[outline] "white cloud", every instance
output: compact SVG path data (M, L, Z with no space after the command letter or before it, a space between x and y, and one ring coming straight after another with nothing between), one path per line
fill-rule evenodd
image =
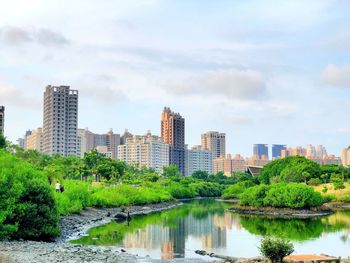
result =
M39 99L25 96L22 91L8 84L3 82L0 79L0 96L2 103L6 103L6 106L14 106L17 108L32 109L37 110L41 108L41 102Z
M25 44L34 42L38 43L42 45L57 46L67 45L69 42L63 35L57 32L48 29L42 28L38 29L30 27L30 28L6 26L1 28L0 29L0 41L7 45L11 46Z
M336 66L338 65L330 64L324 70L322 74L322 78L324 82L330 85L338 87L345 87L350 88L350 65Z
M180 83L170 84L167 88L169 92L179 95L215 95L229 99L240 100L257 100L266 96L266 86L264 78L260 72L252 70L226 69L219 69L221 70L210 71L194 77L186 79Z

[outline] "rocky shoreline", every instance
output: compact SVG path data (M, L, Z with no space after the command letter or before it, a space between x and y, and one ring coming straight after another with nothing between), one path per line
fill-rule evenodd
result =
M228 209L229 211L241 214L250 215L257 215L261 216L278 218L289 219L305 219L310 218L321 217L329 215L334 213L334 211L330 209L323 207L319 209L312 210L302 209L297 209L275 208L265 207L257 208L253 207L243 206L236 205Z
M61 236L56 239L56 242L60 243L65 242L69 240L76 239L82 236L87 233L90 228L95 227L106 224L110 222L118 217L118 215L123 214L121 208L88 208L78 214L73 214L65 217L61 217L60 225L61 231ZM145 215L170 209L174 208L183 204L182 202L175 201L171 202L167 202L152 204L148 204L144 206L131 206L126 209L130 212L130 216Z
M123 213L120 208L105 208L101 209L93 208L89 208L78 214L74 214L61 218L60 224L61 228L61 236L51 243L45 242L23 241L12 241L0 242L0 263L52 263L67 262L71 263L92 262L96 263L121 262L129 263L138 262L146 262L159 263L164 261L153 259L147 256L143 257L136 255L129 254L126 250L112 247L94 246L85 246L67 243L67 241L78 238L86 234L90 228L109 223L119 215ZM131 217L139 215L146 215L152 213L174 208L182 205L182 202L174 201L155 204L150 204L143 206L132 206L127 208ZM175 262L188 263L193 262L198 263L209 262L202 259L174 259L167 262ZM214 263L219 261L210 261Z

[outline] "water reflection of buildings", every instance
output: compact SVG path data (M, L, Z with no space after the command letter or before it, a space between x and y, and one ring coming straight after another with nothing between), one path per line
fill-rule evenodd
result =
M241 228L238 218L229 213L225 213L224 215L211 214L209 213L203 216L195 215L191 213L186 217L179 217L177 220L177 225L173 227L168 227L157 225L149 225L143 229L139 229L133 233L126 235L123 242L123 246L127 248L143 248L149 251L157 249L161 249L161 258L164 260L169 260L173 258L179 258L184 257L186 245L186 240L190 237L197 239L202 243L202 247L208 250L220 248L226 248L227 244L227 231L233 228L231 226L236 226L237 230Z

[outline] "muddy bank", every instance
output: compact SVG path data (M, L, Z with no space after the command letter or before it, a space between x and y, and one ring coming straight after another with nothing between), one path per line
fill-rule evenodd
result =
M350 203L336 202L332 202L324 204L324 206L330 209L339 210L350 210Z
M117 217L124 214L120 208L87 208L87 209L78 214L73 214L68 216L62 217L60 221L61 235L60 237L56 239L56 242L62 243L72 239L76 239L87 233L90 228L98 226L109 223ZM182 205L182 202L173 201L175 202L166 202L155 204L150 204L142 206L131 206L127 208L130 213L131 217L139 215L144 215L156 212L167 210Z
M259 208L244 206L235 205L227 210L236 213L250 215L258 215L272 217L276 218L293 219L303 219L326 216L335 213L330 208L324 207L313 210L303 209L297 209L277 208L263 207Z

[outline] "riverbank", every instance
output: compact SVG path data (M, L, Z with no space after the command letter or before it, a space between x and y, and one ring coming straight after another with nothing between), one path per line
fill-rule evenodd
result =
M69 240L76 239L86 234L90 228L99 226L110 222L123 213L121 208L87 208L80 213L62 217L60 222L61 228L61 236L51 243L46 242L24 241L10 241L0 242L0 262L9 263L44 263L49 262L53 263L66 262L74 263L87 262L123 262L127 263L138 262L148 262L157 263L163 261L150 258L149 256L143 257L127 253L127 251L121 248L97 246L85 246L67 243ZM167 202L152 204L148 204L144 206L131 206L127 208L131 217L158 212L174 208L182 205L184 203L177 201ZM199 259L174 259L167 262L178 262L185 263L194 262L199 263L208 262L207 260Z
M333 214L334 211L326 207L322 207L315 209L296 209L282 208L262 207L256 208L258 207L244 206L236 205L228 209L229 211L240 214L253 215L258 215L278 218L291 219L305 219L310 218L321 217Z
M72 214L68 216L61 217L60 224L61 236L55 240L59 243L66 242L69 240L76 239L86 234L90 228L91 228L106 224L110 222L115 219L123 213L121 208L88 208L77 214ZM174 208L183 204L182 202L176 201L166 202L152 204L148 204L143 206L131 206L127 208L130 213L131 217L139 215L145 215L170 209Z
M149 263L160 263L164 261L158 260L153 259L148 256L144 257L140 257L136 255L132 255L126 252L123 252L119 249L112 247L89 246L75 245L67 243L51 243L27 241L22 241L20 242L0 242L0 261L6 263L48 263L46 262L55 263L65 262L74 263L90 262L99 263L134 263L138 262ZM200 259L174 259L167 262L176 263L203 263L207 261ZM2 257L4 261L1 261Z

